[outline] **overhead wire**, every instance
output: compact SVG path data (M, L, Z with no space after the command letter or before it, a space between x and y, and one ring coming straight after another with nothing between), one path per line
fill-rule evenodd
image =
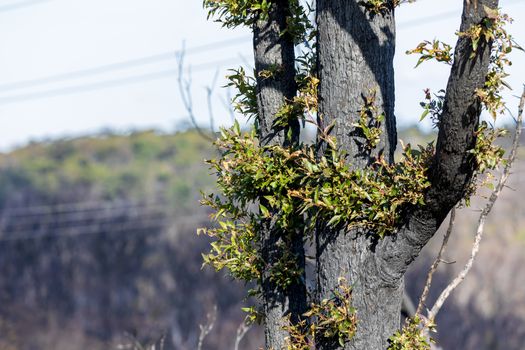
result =
M63 214L79 212L112 210L116 210L130 208L139 208L149 206L157 206L165 203L159 199L157 200L150 200L132 203L124 201L85 201L65 202L53 204L38 205L10 208L6 210L10 217L28 217L36 215Z
M31 230L7 233L3 231L0 235L0 242L26 241L29 240L40 240L48 238L69 237L76 237L88 235L103 234L113 234L127 232L141 232L145 234L149 230L160 229L167 226L168 221L150 220L140 220L142 221L129 222L118 224L113 224L109 227L104 227L100 224L84 225L73 226L52 232L47 232L43 234L39 234Z
M47 228L58 229L81 223L85 223L96 222L101 224L112 223L116 220L120 219L123 220L137 220L145 218L148 219L152 217L162 216L164 214L160 211L154 211L150 212L124 209L118 212L105 212L93 215L92 212L88 212L89 214L78 212L64 216L56 215L52 214L39 217L32 216L32 220L27 219L9 220L13 218L7 217L3 220L7 225L0 225L0 227L5 226L11 231L20 231L32 226L32 230L36 228L41 229ZM154 209L149 207L146 209Z
M104 73L161 62L171 59L175 59L176 55L183 53L183 50L176 50L148 56L99 66L40 78L8 83L0 85L0 91L10 91L22 88L32 88L41 85L64 81L76 78L87 77ZM162 79L178 75L178 69L166 70L114 79L109 79L104 81L42 91L11 96L0 97L0 105L16 103L32 100L80 93L121 86ZM457 11L448 11L443 13L400 23L397 28L405 29L428 23L433 23L449 19L457 15ZM191 48L184 51L189 54L201 52L205 52L249 41L247 36L222 41ZM193 67L194 71L214 69L221 65L239 61L234 57L223 60L205 63ZM507 5L516 4L519 0L508 0Z
M110 79L93 83L83 84L61 88L58 88L44 91L17 95L4 97L0 97L0 105L15 103L26 101L73 94L84 92L94 91L104 89L126 85L130 85L148 81L159 80L177 76L179 73L179 69L170 69L166 70L130 76L122 78ZM238 58L229 58L192 66L192 71L203 71L213 69L218 69L216 67L238 61Z
M183 54L186 56L215 50L233 46L247 41L248 37L243 36L234 38L192 47L181 50L173 50L160 53L97 66L48 76L40 78L19 81L8 83L0 84L0 92L4 91L15 90L22 88L32 88L37 86L90 76L142 66L176 59L178 55Z
M173 59L178 51L172 51L164 53L144 57L100 66L56 75L43 78L28 80L7 84L0 85L0 91L3 91L31 87L80 77L84 77L150 64L167 60ZM37 93L0 98L0 104L16 102L32 99L99 89L115 86L137 83L137 82L160 79L177 74L178 70L174 69L122 78L58 89ZM450 11L439 15L422 18L398 24L398 28L403 29L426 23L442 21L458 14L454 11ZM218 43L214 43L193 48L187 50L187 53L196 52L205 52L216 47L237 43L246 40L243 38L237 38ZM34 236L34 231L26 231L15 237L0 237L0 241L25 239L44 238L56 235L52 235ZM191 69L195 70L205 70L212 65L216 65L222 63L230 62L232 59L217 61L195 66ZM92 228L97 225L97 229L92 233L100 233L100 223L96 225L84 226ZM100 207L91 209L102 211L109 209ZM46 2L45 0L38 1L27 1L26 3ZM7 6L0 6L0 12ZM48 215L55 215L60 212L54 212ZM517 3L517 1L510 0L509 3ZM85 232L77 235L90 234ZM202 218L202 215L196 215L196 217ZM68 203L63 207L72 205ZM76 236L67 234L63 236ZM117 232L112 227L112 232ZM69 211L69 213L75 213L75 211ZM148 221L137 221L143 223ZM154 227L159 227L157 220L157 225Z
M29 240L37 240L49 238L70 237L75 237L88 235L103 234L111 235L117 233L143 231L150 229L166 229L171 224L176 222L168 219L151 219L149 220L139 220L117 223L113 223L102 225L98 223L86 225L76 225L40 234L32 230L16 231L8 231L0 232L0 242L24 241ZM203 220L206 216L198 213L191 215L186 215L176 221L177 225L188 223L194 223L198 220Z
M0 13L5 12L7 12L27 7L29 7L40 4L49 2L52 0L27 0L25 1L21 1L8 4L4 5L0 5Z

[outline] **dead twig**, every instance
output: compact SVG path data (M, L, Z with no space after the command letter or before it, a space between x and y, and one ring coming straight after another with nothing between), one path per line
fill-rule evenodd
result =
M242 340L246 334L252 327L252 325L248 325L244 320L239 326L236 333L236 337L234 346L234 350L238 350L239 349L239 345Z
M198 342L197 350L202 350L202 346L204 341L206 337L212 330L214 326L216 321L217 311L217 306L215 305L212 312L207 314L207 321L204 325L200 325L199 328L200 328L200 332Z
M184 69L184 64L185 48L183 43L182 49L177 53L176 57L178 61L178 71L177 80L180 94L183 104L194 127L200 135L208 141L213 142L215 138L213 138L198 125L194 112L193 107L193 103L191 91L192 80L191 79L191 67L188 67L187 78L185 78ZM208 101L212 98L208 97ZM212 93L208 90L210 95ZM213 115L210 116L213 118ZM213 129L210 131L213 132ZM213 122L211 125L213 126Z
M428 272L426 282L415 313L417 315L421 314L424 305L429 293L434 273L441 262L443 262L442 257L447 245L453 229L455 218L456 208L454 207L450 213L450 218L448 227L443 239L441 247L437 256Z

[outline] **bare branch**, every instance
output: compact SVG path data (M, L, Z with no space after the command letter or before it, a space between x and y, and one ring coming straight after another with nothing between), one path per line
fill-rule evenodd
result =
M185 48L183 43L182 49L177 53L176 57L178 61L178 73L177 80L180 94L183 104L194 127L201 136L210 141L213 142L214 140L210 135L200 128L197 122L193 109L193 104L191 92L191 86L192 82L191 77L191 67L188 68L187 79L185 79L184 68L184 64Z
M484 231L484 226L486 218L491 211L503 188L510 174L510 170L516 156L519 144L522 127L523 110L525 103L525 87L519 103L518 116L516 122L516 128L510 156L509 157L499 181L491 195L488 202L480 215L474 243L472 249L470 257L463 269L453 281L445 288L428 314L429 320L433 321L446 300L454 289L461 283L472 268L473 262L479 251L480 244Z
M437 256L428 272L426 282L415 313L417 315L421 314L421 312L429 293L433 277L434 274L438 267L440 262L445 262L441 259L445 250L452 232L455 220L455 212L456 208L454 207L450 213L450 219L448 227L443 239L441 247Z
M252 327L252 325L248 325L244 320L239 326L236 333L236 337L235 341L234 350L238 350L239 349L239 345L242 340L246 334Z
M211 84L206 87L207 97L208 112L209 116L210 129L213 134L215 131L214 122L214 118L212 101L213 93L217 80L219 72L219 70L217 69Z
M225 98L221 98L221 101L224 107L228 112L232 123L235 121L235 116L234 109L232 105L233 95L232 97L231 88L227 86L226 91L226 96Z
M214 326L216 321L217 311L217 306L215 305L212 312L207 314L207 320L206 324L202 325L199 326L200 330L200 333L198 343L197 350L202 350L202 346L205 338L212 330Z

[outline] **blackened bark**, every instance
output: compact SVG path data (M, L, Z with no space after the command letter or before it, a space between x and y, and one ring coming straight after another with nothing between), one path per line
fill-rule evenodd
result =
M393 60L395 49L395 29L393 12L383 15L370 16L366 14L360 0L342 1L318 0L317 11L318 35L318 62L320 82L319 91L319 108L321 126L326 126L335 120L334 135L337 139L339 145L349 153L351 163L356 167L362 168L368 165L371 158L380 153L389 161L393 160L396 143L396 130L394 112L394 77ZM386 115L386 122L382 126L383 132L378 147L369 154L366 149L366 141L362 134L352 124L359 120L359 112L365 104L365 98L371 95L374 90L376 94L375 104L378 108L378 114Z
M473 175L475 163L469 150L474 148L476 141L476 132L481 111L481 103L475 95L476 88L483 88L488 69L492 44L481 41L473 59L471 58L472 46L469 38L460 35L455 51L454 61L448 83L443 112L439 119L439 132L435 158L429 173L432 186L425 198L426 205L407 216L407 223L397 235L384 240L377 249L382 277L387 284L395 284L404 274L409 265L417 256L423 247L432 237L454 205L463 198ZM472 26L477 24L490 14L485 13L485 8L498 9L498 0L478 0L477 7L465 0L460 31L465 32Z
M286 28L286 19L290 15L288 0L279 0L274 2L267 19L259 20L254 27L254 42L255 68L257 76L257 93L259 133L262 145L273 144L288 144L297 142L299 135L299 119L290 122L292 139L287 139L288 128L278 127L273 126L275 115L287 100L291 100L296 94L295 71L295 58L293 38L284 32ZM272 73L271 77L259 76L264 70Z
M285 32L288 17L290 13L288 1L278 0L273 2L272 6L267 18L258 20L254 27L254 48L257 85L258 121L259 138L262 145L277 145L294 146L299 140L299 120L291 121L287 127L274 127L275 116L287 101L291 100L296 94L295 71L295 59L293 38ZM307 308L306 289L303 279L294 283L284 291L270 279L270 272L267 268L262 275L263 309L265 317L265 332L266 348L278 350L286 347L285 338L289 335L283 328L289 319L296 323ZM271 267L286 253L291 252L297 260L298 267L304 271L305 263L303 240L302 235L281 231L273 227L271 222L266 222L261 232L261 253L267 267ZM266 78L259 73L267 70L271 76Z
M318 0L317 7L318 41L318 65L320 78L319 97L320 123L325 126L336 120L334 131L340 147L348 152L348 159L354 168L364 168L380 153L389 161L393 161L396 139L394 108L394 75L393 62L395 47L395 27L393 11L380 15L368 15L358 0ZM353 288L352 304L357 310L358 326L356 335L343 349L385 350L388 346L387 340L399 326L403 288L400 280L390 285L383 284L379 276L374 249L375 242L364 231L341 232L320 228L316 234L318 299L331 298L340 278L344 276ZM377 92L375 103L379 114L384 114L387 120L381 127L383 131L379 145L374 151L366 150L366 141L360 132L352 125L359 120L359 110L363 107L365 100L373 91ZM336 341L318 337L318 349L340 349Z

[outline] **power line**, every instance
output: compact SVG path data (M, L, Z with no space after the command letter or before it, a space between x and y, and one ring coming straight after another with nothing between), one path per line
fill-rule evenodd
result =
M5 91L14 90L22 88L32 88L36 86L78 78L91 76L109 72L122 70L130 68L152 64L175 59L179 54L190 55L205 52L213 51L219 49L236 45L247 41L248 37L244 36L212 43L181 50L174 50L152 55L116 62L89 68L62 73L41 78L26 80L3 84L0 84L0 91Z
M429 16L412 20L406 21L398 25L398 29L405 29L415 27L420 25L423 24L433 23L443 21L449 19L453 17L457 17L458 13L458 11L448 11L436 15L434 16Z
M41 234L39 235L30 230L22 231L0 232L0 243L7 242L30 240L38 240L48 238L56 238L60 237L71 238L88 235L103 234L109 235L126 232L134 234L139 233L145 234L147 230L154 230L165 229L172 223L182 224L189 223L195 223L195 220L202 220L205 215L196 214L192 215L187 215L174 221L166 220L139 220L122 223L118 226L106 227L102 227L98 224L84 225L76 225L66 228L60 229L52 233ZM58 231L66 231L66 233Z
M168 70L155 72L98 82L48 90L41 92L30 93L4 97L0 97L0 105L12 104L26 101L67 95L132 84L148 81L158 80L177 75L179 70L172 69ZM175 58L177 54L184 52L183 50L178 50L115 63L108 64L97 67L64 73L37 79L26 80L17 82L0 85L0 91L6 91L32 87L81 77L86 77L118 70L155 63ZM422 24L442 21L457 16L457 11L450 11L405 22L398 25L399 30L417 26ZM247 37L242 37L204 45L186 50L187 53L204 52L236 44L247 40ZM231 57L230 59L213 62L196 66L194 70L205 70L209 69L214 65L226 64L235 61ZM516 4L519 0L509 0L509 4Z
M33 217L33 220L17 220L13 222L9 220L9 216L6 221L8 230L19 231L27 229L33 230L56 229L66 228L80 223L84 223L111 224L118 220L137 220L148 219L152 217L161 217L165 215L162 211L157 211L148 212L142 211L138 211L135 209L134 211L128 210L115 213L104 213L97 215L87 215L84 213L78 212L66 217L62 217L58 215L49 215L42 217ZM33 227L38 226L38 229Z
M28 206L13 208L8 208L3 212L7 212L9 217L17 218L22 217L28 217L38 215L50 215L65 214L79 212L85 212L128 209L136 208L140 208L148 206L156 206L165 203L160 200L149 200L151 201L137 202L113 201L89 201L67 202L52 204Z
M26 240L39 240L48 238L65 237L76 237L88 235L103 234L113 234L127 232L138 232L147 233L145 231L159 229L166 227L169 222L167 221L151 220L143 220L145 221L140 221L124 223L119 226L105 227L97 224L89 225L80 225L58 230L52 233L48 233L39 235L32 231L11 232L7 235L4 231L0 236L0 242L6 242ZM58 231L63 231L59 233Z
M178 69L171 69L166 70L114 79L110 79L103 81L88 84L84 84L62 88L53 89L44 91L4 97L0 97L0 105L4 105L32 100L75 94L85 92L93 91L126 85L131 85L147 81L151 81L164 79L178 75L179 71ZM204 71L212 69L217 69L217 67L226 64L230 64L233 62L238 62L238 58L235 57L202 64L193 66L191 71Z
M244 36L236 38L208 44L195 47L184 50L176 50L119 62L112 63L90 68L63 73L58 74L36 79L32 79L9 83L0 85L0 92L15 90L22 88L31 88L42 85L101 74L165 61L175 59L177 54L192 54L210 51L249 41L249 37ZM93 84L79 85L71 88L73 93L83 92L82 86L86 87L87 91L94 89L104 88L107 83L108 87L124 85L135 83L135 79L138 78L138 82L149 80L155 80L161 78L159 74L167 73L169 75L176 74L174 69L169 71L154 73L148 73L141 76L124 78L113 81L98 82ZM66 94L69 88L62 88L47 91L0 98L0 104L4 104L21 102L31 99L36 99ZM452 15L456 15L456 12L448 12L443 15L428 17L412 21L399 25L399 28L408 28L423 23L443 20Z
M36 5L49 2L52 0L25 0L27 1L22 1L5 5L0 5L0 13L3 12L7 12L19 9Z

